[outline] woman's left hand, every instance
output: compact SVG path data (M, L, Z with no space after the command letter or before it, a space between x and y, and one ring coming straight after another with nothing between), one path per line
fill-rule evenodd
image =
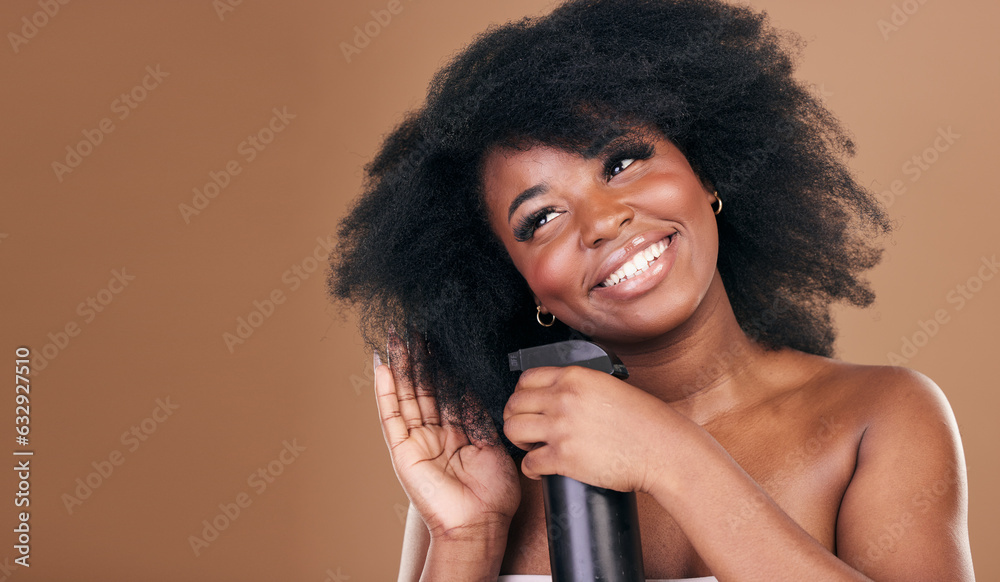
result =
M534 368L524 372L504 410L504 432L515 445L528 452L520 465L527 478L538 479L542 475L563 475L591 485L622 491L648 491L656 480L669 425L682 417L661 400L606 373L576 366Z

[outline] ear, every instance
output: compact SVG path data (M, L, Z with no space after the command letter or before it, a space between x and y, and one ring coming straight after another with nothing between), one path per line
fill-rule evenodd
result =
M710 206L714 208L718 194L714 189L707 189L706 192L706 198Z

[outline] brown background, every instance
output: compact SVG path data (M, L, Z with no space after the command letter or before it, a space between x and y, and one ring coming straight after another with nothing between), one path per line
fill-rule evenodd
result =
M402 10L348 63L341 49L389 0L242 2L220 16L212 2L70 2L15 51L8 41L41 9L35 0L9 0L0 7L0 78L2 197L0 204L0 271L3 277L0 365L11 382L15 347L26 344L39 354L68 325L76 332L43 368L38 362L32 377L31 567L0 571L1 580L387 580L395 575L405 501L383 448L370 389L370 363L350 320L326 302L321 268L295 287L290 268L309 268L360 185L361 167L404 111L419 104L431 73L486 25L548 10L551 1L402 0ZM893 17L892 1L757 0L779 26L798 31L807 42L799 71L853 132L861 149L853 164L861 180L879 192L901 179L907 191L891 201L890 212L900 222L884 262L871 276L880 298L872 310L842 312L839 353L845 359L880 365L940 309L948 319L907 363L940 383L956 410L970 468L971 536L979 580L1000 579L1000 527L997 366L1000 279L971 282L977 291L960 310L947 297L977 275L981 259L997 252L998 64L1000 4L985 0L896 1L898 29L884 37L877 22ZM276 289L286 298L244 342L228 349L223 336ZM187 224L179 209L232 159L242 170ZM106 117L115 126L76 168L59 179L51 167ZM197 557L188 540L242 493L251 502ZM296 116L252 162L236 149L270 122L273 107ZM169 73L124 120L112 109L118 96L143 82L146 66ZM903 165L949 127L959 136L915 182ZM64 500L116 450L122 462L70 514ZM152 416L158 397L179 406L164 422L145 421L151 433L134 451L121 434ZM77 307L104 289L116 268L135 278L96 314ZM0 478L0 527L13 528L15 475ZM6 388L3 405L5 455L15 450L13 388ZM279 475L259 494L247 478L268 464ZM13 566L13 534L6 533L0 556ZM282 464L283 440L303 449Z

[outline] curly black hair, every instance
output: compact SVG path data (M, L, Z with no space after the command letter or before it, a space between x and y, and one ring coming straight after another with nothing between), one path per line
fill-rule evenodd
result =
M767 348L789 347L813 354L831 355L835 334L829 310L836 300L867 307L875 297L861 273L877 264L881 253L873 238L891 230L888 219L870 192L856 182L843 160L854 154L854 144L832 114L793 75L793 57L799 46L798 37L773 29L765 14L713 0L570 0L546 16L491 27L434 77L424 107L411 113L386 138L381 150L366 168L365 190L341 225L328 283L331 296L360 310L362 334L373 349L383 346L389 328L423 335L428 352L411 371L432 384L447 417L473 431L481 427L462 400L475 397L501 429L503 408L518 378L507 370L506 352L587 333L560 325L547 329L536 325L532 294L488 224L481 183L482 161L490 148L550 145L592 156L596 145L639 126L657 130L683 152L698 175L717 189L726 206L719 218L719 270L737 320L748 336Z

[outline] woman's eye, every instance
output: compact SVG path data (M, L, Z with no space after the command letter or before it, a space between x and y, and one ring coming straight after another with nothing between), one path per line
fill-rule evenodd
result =
M537 219L535 223L536 228L541 226L545 224L559 215L561 213L554 211L549 211L544 214Z
M623 159L619 161L611 167L608 173L609 178L614 176L620 173L630 166L635 160L634 158L629 158L627 159Z
M551 208L547 208L530 215L521 220L516 227L514 232L516 240L523 242L531 239L537 229L559 216L562 212Z
M604 169L604 176L607 181L628 169L634 162L651 159L655 152L655 146L650 142L639 139L633 139L626 142L610 151L605 158Z

